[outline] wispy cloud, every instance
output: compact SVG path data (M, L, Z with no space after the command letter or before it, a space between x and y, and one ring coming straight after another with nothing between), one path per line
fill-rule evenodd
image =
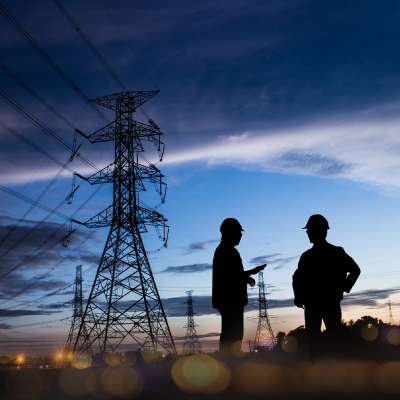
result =
M266 264L280 264L272 269L274 269L274 270L282 268L291 262L298 259L299 256L287 257L278 257L283 255L279 253L274 253L276 254L271 254L260 256L255 257L250 260L250 263L255 265Z
M379 308L384 306L384 302L392 296L398 293L400 289L400 287L391 287L393 288L379 289L371 289L352 293L343 295L345 296L341 303L342 307L353 307L357 306L360 307ZM280 308L295 307L293 297L288 299L277 299L274 307L275 309Z
M199 339L205 338L214 337L220 336L220 333L214 332L210 332L212 333L203 334L199 334L197 335ZM174 340L184 340L185 338L185 336L174 336Z
M185 251L185 255L193 253L193 252L206 250L207 246L218 243L221 241L218 239L213 239L215 240L202 241L198 242L194 242L188 245L189 246L184 246L183 248Z
M211 270L212 269L212 265L207 263L198 263L194 264L179 266L170 266L163 270L158 273L169 273L177 275L182 274L186 274L197 273Z
M372 185L386 192L400 189L400 138L397 131L400 122L396 120L389 122L385 121L379 122L373 121L366 123L349 122L340 124L328 121L323 124L306 126L285 130L262 132L254 132L254 134L239 141L234 141L227 139L215 141L206 146L186 149L181 152L176 152L167 158L165 163L176 163L202 161L212 165L222 164L235 166L239 168L254 169L280 173L309 175L327 178L341 178Z

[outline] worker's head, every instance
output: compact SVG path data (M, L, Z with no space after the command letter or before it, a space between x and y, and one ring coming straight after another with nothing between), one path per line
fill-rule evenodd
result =
M306 225L303 229L306 229L307 234L311 243L316 243L320 242L325 241L327 234L327 230L330 229L328 222L322 215L316 214L310 217Z
M226 242L227 242L235 246L239 244L242 236L242 231L243 231L242 227L238 221L236 219L232 218L226 218L222 223L220 229L222 235L222 239Z

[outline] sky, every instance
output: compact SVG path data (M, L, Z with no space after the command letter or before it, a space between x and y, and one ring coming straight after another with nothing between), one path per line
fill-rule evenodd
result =
M328 242L343 247L363 271L351 293L342 300L343 317L347 320L369 315L388 321L388 301L392 302L395 322L399 322L400 252L397 242L400 220L400 137L399 133L400 77L398 73L400 36L400 5L390 1L227 1L158 1L62 0L62 4L128 90L161 90L142 107L161 129L166 147L163 162L159 165L168 187L165 205L158 209L168 220L170 230L168 248L148 256L177 347L180 351L185 334L186 291L193 290L196 328L204 349L217 349L221 318L211 306L211 263L220 238L219 226L226 217L238 218L245 232L238 248L246 270L265 262L264 280L268 285L272 331L289 331L304 323L302 311L294 306L291 280L301 254L311 246L303 228L311 214L323 214L329 222ZM52 215L10 194L11 190L54 209L71 193L72 174L22 140L20 135L65 164L72 154L26 119L3 99L13 99L72 146L74 135L72 127L59 119L4 71L10 71L83 133L90 134L104 126L104 122L40 56L2 15L0 27L1 64L0 121L0 292L0 352L13 356L17 354L52 354L64 347L71 323L73 287L76 265L82 265L84 276L84 296L88 296L108 232L107 227L94 231L77 225L68 248L54 244L69 232L64 218ZM3 0L1 10L7 10L90 100L122 91L51 0L36 2ZM73 203L59 206L58 212L84 222L112 203L112 187L93 187L78 179ZM92 144L78 136L79 152L100 168L113 162L113 144ZM245 311L245 343L255 340L258 288L248 288L249 304ZM76 157L68 166L86 177L94 172ZM143 238L147 250L156 249L161 245L152 229ZM150 187L145 201L152 206L159 203ZM148 148L145 155L155 161L156 150ZM146 122L142 114L137 112L137 121ZM102 110L112 120L112 111Z

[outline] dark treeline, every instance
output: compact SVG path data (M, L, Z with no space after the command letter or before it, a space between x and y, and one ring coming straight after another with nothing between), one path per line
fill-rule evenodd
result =
M385 323L380 319L369 316L364 316L357 320L342 321L344 335L350 345L348 351L348 357L357 359L372 360L379 362L385 361L398 360L400 355L400 331L399 326ZM291 331L287 334L284 332L280 332L276 335L277 343L273 351L280 353L285 357L300 358L308 358L309 350L308 336L304 324ZM322 337L326 336L326 331L321 332Z
M385 323L380 319L369 316L364 316L357 320L342 321L344 333L350 343L348 358L381 362L396 360L400 359L400 330L399 326ZM267 358L277 361L300 361L309 359L309 340L304 324L288 332L278 332L276 336L277 343L274 348L267 351L256 349L256 353L262 353ZM109 353L95 353L94 363L99 366L106 365L123 365L146 364L163 361L177 356L171 355L163 356L161 352L154 353L140 349L132 351ZM30 357L26 356L22 363L26 365L38 365L53 364L58 361L53 357ZM6 366L18 363L17 357L0 356L0 365ZM218 350L211 354L218 357ZM326 331L321 332L322 337L326 336Z

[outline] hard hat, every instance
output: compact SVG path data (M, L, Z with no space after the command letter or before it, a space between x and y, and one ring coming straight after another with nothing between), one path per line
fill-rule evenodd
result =
M317 228L330 229L329 226L328 222L325 217L321 216L323 215L315 214L310 217L306 225L303 229Z
M224 232L237 230L244 231L242 228L242 227L238 221L234 218L226 218L222 223L220 227L220 230L222 234Z

